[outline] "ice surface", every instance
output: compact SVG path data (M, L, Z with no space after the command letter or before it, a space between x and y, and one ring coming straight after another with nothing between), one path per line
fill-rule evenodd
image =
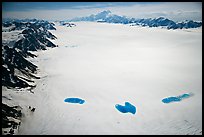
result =
M123 106L119 104L117 104L115 105L116 109L123 113L126 113L131 112L129 113L135 114L136 112L136 107L128 102L125 102L125 106Z
M64 102L73 103L83 104L85 101L79 98L66 98L64 101Z
M37 86L33 91L35 94L24 92L2 91L2 95L17 101L25 109L30 105L35 107L37 111L30 114L29 109L19 128L19 134L42 135L93 134L155 134L178 134L182 135L191 134L202 134L202 29L189 29L189 32L182 30L169 30L157 28L133 27L117 24L78 22L75 27L70 28L56 25L57 30L50 31L58 38L52 42L60 46L57 48L37 52L38 57L33 59L38 67L41 78L36 82ZM196 95L178 103L173 103L170 105L163 104L160 100L171 95L181 95L185 91L191 91ZM127 101L137 106L137 115L121 113L115 108L115 105ZM79 97L86 100L85 104L78 107L63 102L66 97ZM63 46L71 46L76 44L80 48L66 48ZM5 101L7 99L1 98Z
M72 46L63 46L66 48L77 48L79 46L75 45L70 45Z

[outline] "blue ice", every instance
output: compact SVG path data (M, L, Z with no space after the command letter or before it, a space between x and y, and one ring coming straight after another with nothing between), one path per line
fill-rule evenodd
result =
M77 103L82 104L86 101L85 100L78 98L67 98L63 101L65 102L72 103Z
M136 112L136 107L128 102L125 102L125 106L119 105L121 104L116 104L115 107L117 110L123 113L128 113L129 112L133 114L137 113Z
M161 101L164 103L177 102L182 100L183 99L190 97L192 94L184 93L186 94L184 94L177 96L173 97L175 96L171 97L165 98Z

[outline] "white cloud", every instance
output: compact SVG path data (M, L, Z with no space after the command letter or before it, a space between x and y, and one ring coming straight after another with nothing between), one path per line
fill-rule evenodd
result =
M202 20L202 3L195 3L185 2L187 3L181 2L168 3L164 2L166 3L162 3L150 5L151 4L145 5L135 5L127 7L122 7L118 8L114 7L113 8L109 8L110 10L117 14L124 15L131 17L142 18L154 18L159 16L163 16L177 21L181 20L190 19L198 20Z
M162 16L173 20L178 21L189 19L191 19L201 21L202 19L202 3L200 2L172 2L168 3L166 2L162 2L164 3L143 4L134 4L130 6L110 6L106 8L87 8L87 6L81 6L80 9L71 9L49 10L42 10L44 9L38 10L32 10L24 12L25 11L7 12L3 12L3 18L7 17L10 18L27 18L48 19L52 19L56 20L56 19L60 20L69 19L76 17L89 16L87 15L95 14L104 10L111 10L113 14L124 15L129 17L142 18L154 18L160 16Z
M92 11L95 11L95 8L94 10L92 9L64 9L60 10L34 10L25 12L23 11L11 12L7 12L3 13L3 18L7 17L8 18L29 18L46 19L51 19L58 20L69 19L80 16L78 17L86 16L92 14ZM101 10L97 11L100 12L100 11Z

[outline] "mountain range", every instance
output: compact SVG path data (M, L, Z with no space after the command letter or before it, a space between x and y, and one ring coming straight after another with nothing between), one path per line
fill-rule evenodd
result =
M146 18L141 19L131 18L125 17L127 16L121 16L110 13L112 12L108 10L107 11L103 11L95 15L92 14L92 15L85 17L75 18L70 20L68 20L73 22L78 21L90 21L99 22L116 23L125 24L129 24L132 26L140 26L157 27L164 27L168 29L181 29L185 28L186 29L190 28L194 28L201 27L202 26L202 22L199 22L191 20L187 21L188 20L181 22L175 22L172 20L163 17L153 18L155 19L150 18L144 19Z
M27 57L33 58L38 56L34 54L30 51L45 50L49 47L53 48L58 46L54 44L48 39L56 39L56 37L50 32L47 30L55 30L54 24L47 21L34 19L30 20L26 19L27 20L7 20L2 22L2 86L9 88L29 88L30 90L36 86L34 80L34 79L38 79L41 77L36 76L37 70L38 67L27 59ZM22 115L21 111L18 106L11 106L2 102L2 128L9 129L9 131L2 131L2 134L8 135L12 135L17 128L20 124L19 120Z
M32 63L25 58L30 57L35 57L37 56L32 53L29 51L46 50L48 46L49 47L54 48L52 47L57 47L56 45L52 43L49 39L56 39L56 38L53 34L48 31L50 29L52 30L56 28L54 28L54 24L47 21L32 19L34 20L13 20L8 21L8 20L3 22L2 25L3 30L2 31L3 38L2 43L2 75L3 73L2 80L2 86L5 86L9 88L14 87L22 88L29 87L34 87L34 84L29 84L35 82L31 79L34 78L38 78L35 74L37 70L37 66Z

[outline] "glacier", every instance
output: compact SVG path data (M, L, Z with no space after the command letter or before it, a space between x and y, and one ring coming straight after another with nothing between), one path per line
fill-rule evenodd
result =
M9 89L2 86L2 100L10 105L21 105L23 114L22 121L18 131L18 135L75 135L118 134L143 135L168 134L184 135L191 134L202 135L202 32L202 28L181 29L169 30L156 27L144 27L136 26L132 27L118 23L106 23L88 22L84 21L82 22L75 22L76 26L72 27L68 27L57 22L54 22L56 30L48 30L58 39L48 39L54 44L59 46L55 48L46 47L50 50L33 51L37 57L35 58L28 58L28 60L38 66L37 73L40 78L35 80L36 87L32 89L33 93L27 92L27 89ZM183 91L187 92L193 92L194 96L177 103L172 103L167 105L161 102L161 99L169 95L182 95ZM137 106L137 115L121 114L114 106L120 102L128 102ZM76 107L76 105L69 105L63 101L67 97L79 97L86 100L86 104ZM36 108L35 113L29 110L28 105ZM75 44L78 48L70 48Z

